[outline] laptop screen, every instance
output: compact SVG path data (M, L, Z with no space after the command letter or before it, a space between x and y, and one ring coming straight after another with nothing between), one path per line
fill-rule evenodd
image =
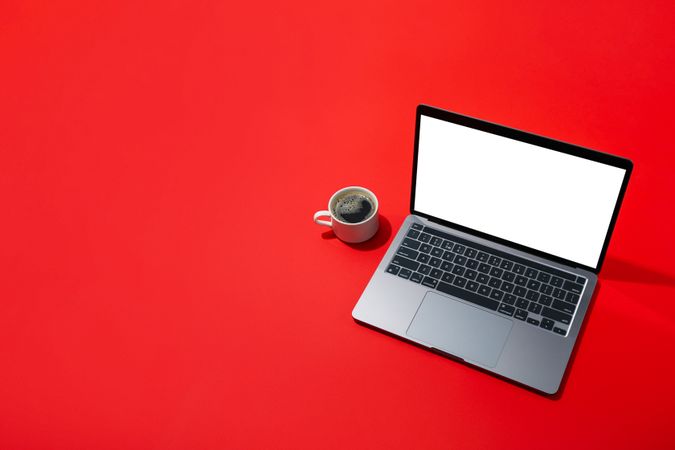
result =
M573 262L592 268L597 268L626 173L625 169L442 120L421 114L419 128L413 210Z

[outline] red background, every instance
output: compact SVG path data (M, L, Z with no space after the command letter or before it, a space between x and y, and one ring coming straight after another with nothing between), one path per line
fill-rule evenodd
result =
M675 8L672 1L555 2L431 1L409 2L229 2L201 1L23 2L3 0L0 11L0 445L3 449L302 448L492 448L504 446L542 448L674 448L675 317L673 104L675 100ZM591 309L560 396L548 398L355 324L349 313L407 212L414 127L414 107L426 103L632 158L635 168ZM352 248L340 242L310 220L337 188L354 183L372 188L380 197L383 227L373 243Z

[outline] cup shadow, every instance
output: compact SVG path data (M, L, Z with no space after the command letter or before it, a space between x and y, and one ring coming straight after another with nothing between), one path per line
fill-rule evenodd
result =
M600 273L602 279L637 283L670 286L675 286L675 275L662 272L628 261L610 257L606 260Z
M380 214L379 217L379 228L375 235L367 241L360 243L346 243L344 244L356 250L365 251L370 251L381 247L388 242L392 232L392 227L390 222L384 215ZM333 239L338 239L333 231L329 230L321 234L322 239L330 240Z

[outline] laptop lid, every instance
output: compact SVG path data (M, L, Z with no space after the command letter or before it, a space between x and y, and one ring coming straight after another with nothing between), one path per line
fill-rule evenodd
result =
M632 169L632 162L626 159L470 117L420 104L417 109L411 199L410 209L413 214L575 267L580 267L597 273L601 267Z

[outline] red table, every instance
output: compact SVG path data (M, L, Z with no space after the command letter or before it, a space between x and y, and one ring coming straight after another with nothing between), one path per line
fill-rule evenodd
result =
M0 249L0 449L394 448L673 448L675 444L675 317L673 105L675 101L675 8L671 2L430 2L227 2L205 1L17 2L0 3ZM560 395L548 398L355 324L349 313L408 209L415 105L426 103L632 158L636 166L592 306ZM343 244L310 221L335 189L353 183L370 187L380 196L383 227L374 242L354 248Z

